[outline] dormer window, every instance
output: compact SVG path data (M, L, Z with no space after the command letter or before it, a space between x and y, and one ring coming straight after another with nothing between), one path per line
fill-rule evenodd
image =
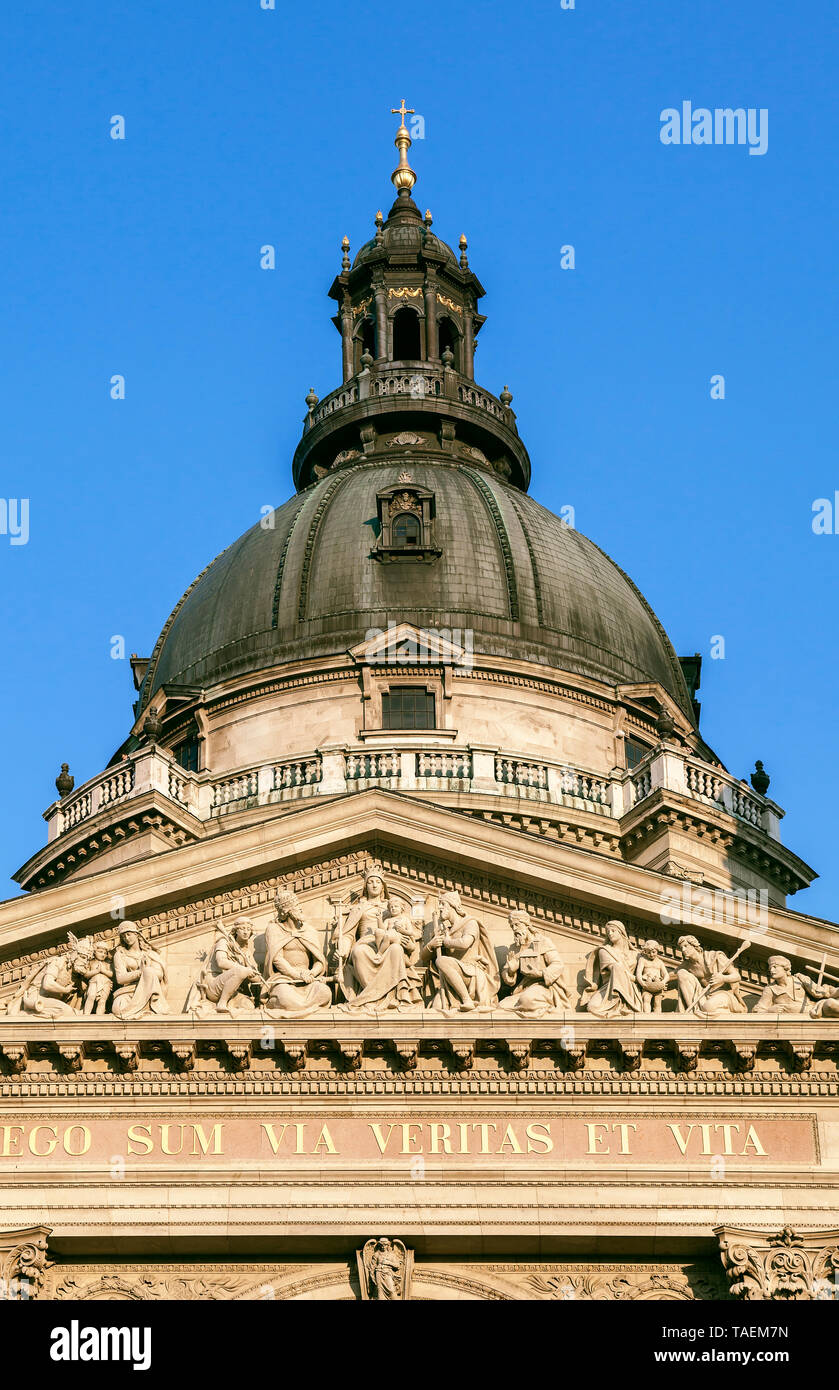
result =
M371 552L371 557L379 562L400 561L434 561L442 552L434 542L434 492L413 483L410 473L406 471L401 475L397 484L377 494L379 533L377 544Z

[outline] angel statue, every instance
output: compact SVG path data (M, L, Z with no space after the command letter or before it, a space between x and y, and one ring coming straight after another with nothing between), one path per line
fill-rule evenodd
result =
M381 1237L368 1240L357 1256L359 1268L359 1278L363 1300L390 1301L404 1301L409 1295L412 1253L408 1251L402 1241Z

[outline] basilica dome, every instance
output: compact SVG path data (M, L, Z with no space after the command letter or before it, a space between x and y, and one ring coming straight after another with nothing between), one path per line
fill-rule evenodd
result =
M305 489L233 543L198 578L175 608L154 650L140 697L143 705L163 684L211 686L225 679L255 673L285 663L343 653L373 629L407 621L423 628L471 630L475 653L544 664L614 686L656 681L691 717L691 705L680 664L660 623L631 580L597 546L527 495L489 472L463 463L422 462L414 458L349 466ZM376 498L405 480L433 496L435 552L427 563L380 564L376 552L380 531Z

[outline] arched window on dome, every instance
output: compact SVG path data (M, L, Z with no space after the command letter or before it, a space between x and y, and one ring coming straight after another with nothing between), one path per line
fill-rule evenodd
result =
M407 548L419 546L422 540L422 530L420 520L416 514L409 512L399 512L391 519L391 545L397 548Z
M392 324L393 360L398 361L421 360L421 346L420 323L418 315L411 307L401 307L394 316Z
M447 315L438 320L438 332L439 354L441 358L448 348L454 357L453 366L455 370L461 371L460 335L454 323Z

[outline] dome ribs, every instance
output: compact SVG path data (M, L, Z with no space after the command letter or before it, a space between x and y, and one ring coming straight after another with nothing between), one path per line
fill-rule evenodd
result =
M335 494L348 480L352 473L348 472L333 479L327 486L316 507L307 536L301 572L298 611L298 621L305 621L308 598L309 580L315 543L326 512Z
M510 621L519 622L519 603L514 561L510 539L495 495L483 477L468 467L460 466L458 470L469 479L481 498L491 519L499 544L505 569Z
M274 630L279 626L279 608L282 584L289 547L299 519L303 511L307 497L307 493L303 493L299 495L300 504L294 514L285 539L277 571L274 589L274 594L272 606L272 620L271 625Z
M521 508L515 496L511 491L509 499L519 522L530 559L536 603L538 624L541 628L545 626L541 579L534 550Z

